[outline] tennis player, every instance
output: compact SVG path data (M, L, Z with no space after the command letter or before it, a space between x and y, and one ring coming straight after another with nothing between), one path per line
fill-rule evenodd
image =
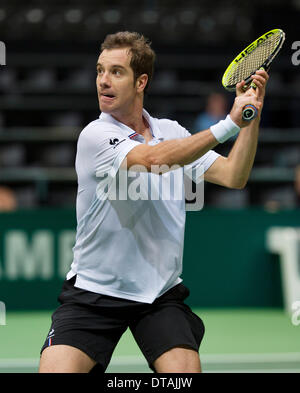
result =
M266 72L258 70L252 78L258 89L245 89L244 81L237 85L236 96L232 109L226 118L208 129L192 135L175 121L153 118L143 107L144 94L151 80L155 56L150 44L142 35L133 32L120 32L107 36L102 45L97 64L97 75L96 82L101 116L83 129L78 140L76 163L78 179L77 212L77 231L73 261L59 297L60 305L52 315L52 323L41 352L39 372L89 372L100 368L105 371L120 337L129 327L151 369L158 373L201 373L199 349L204 333L203 321L184 303L190 292L181 280L183 246L185 223L185 200L169 200L162 198L109 198L106 192L123 172L129 175L133 168L146 181L153 177L168 177L173 171L174 165L183 174L185 167L203 167L205 180L225 187L241 189L245 186L252 167L256 151L260 119L268 76ZM228 157L221 156L212 150L215 146L238 134ZM242 109L248 103L259 109L259 116L250 123L242 120Z

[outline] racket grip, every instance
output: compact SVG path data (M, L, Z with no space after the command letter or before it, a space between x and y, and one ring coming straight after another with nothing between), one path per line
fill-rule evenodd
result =
M242 112L242 116L243 120L248 121L250 121L257 117L258 113L258 111L256 107L250 104L246 104L248 105L245 105Z

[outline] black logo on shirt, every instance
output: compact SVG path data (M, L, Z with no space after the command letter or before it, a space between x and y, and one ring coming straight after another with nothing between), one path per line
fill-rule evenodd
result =
M110 145L113 145L113 149L115 149L118 145L126 140L127 139L122 139L120 142L118 138L110 138L110 142L109 140Z
M108 142L112 145L115 145L118 141L119 143L119 139L117 138L110 138L110 142Z

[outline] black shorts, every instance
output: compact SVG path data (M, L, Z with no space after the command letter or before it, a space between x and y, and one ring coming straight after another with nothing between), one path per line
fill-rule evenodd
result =
M182 284L177 285L158 298L151 304L143 303L94 293L74 287L75 277L64 282L61 293L58 299L61 304L52 315L52 323L41 352L48 346L60 344L69 345L80 349L97 362L104 373L111 359L114 350L123 333L129 327L150 368L154 371L153 363L161 354L174 347L184 345L198 352L204 333L204 325L202 321L183 301L189 296L189 289Z

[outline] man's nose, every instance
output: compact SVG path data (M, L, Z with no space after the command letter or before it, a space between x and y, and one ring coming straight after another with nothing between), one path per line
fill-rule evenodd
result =
M100 80L100 86L102 87L106 87L110 86L111 82L110 83L110 79L107 72L105 72L101 75Z

